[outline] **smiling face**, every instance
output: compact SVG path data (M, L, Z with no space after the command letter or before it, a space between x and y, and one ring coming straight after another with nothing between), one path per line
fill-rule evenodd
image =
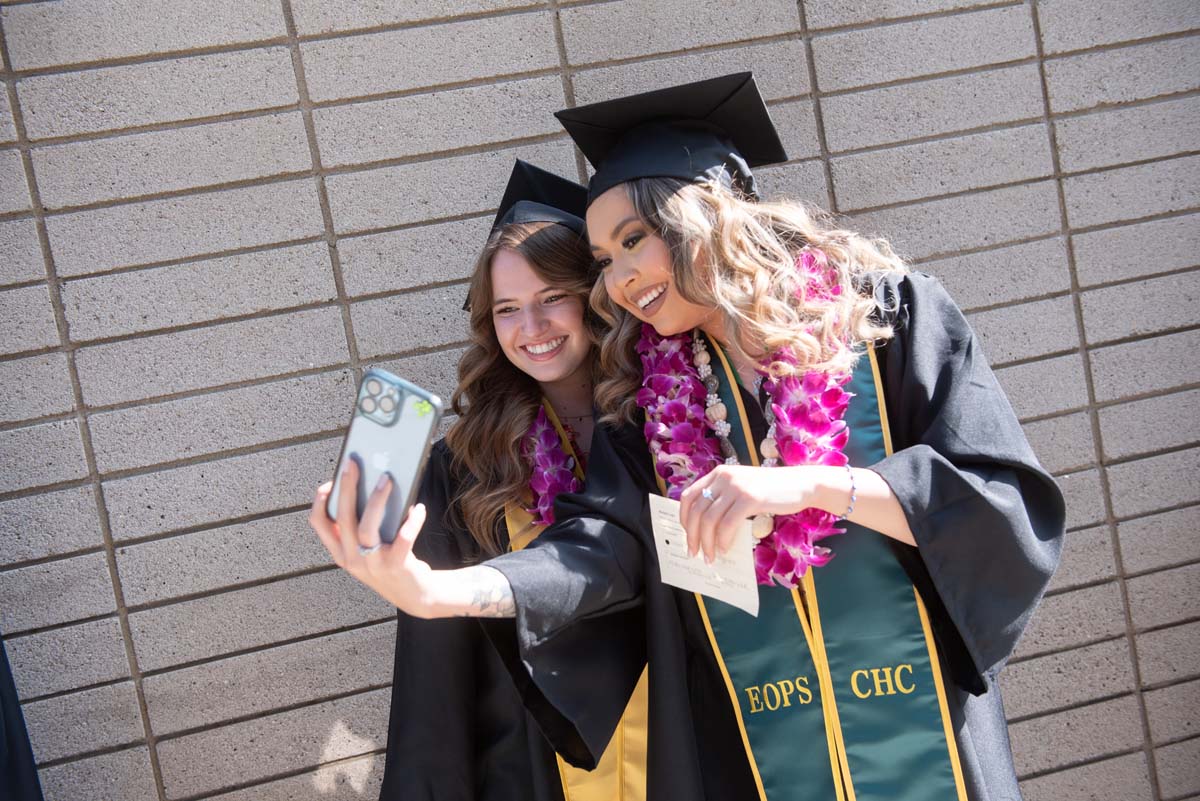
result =
M700 326L714 314L714 309L692 303L681 296L675 285L669 246L639 216L623 186L619 185L608 190L593 201L587 212L587 228L593 256L602 269L605 289L611 300L639 319L652 325L660 335L669 336Z
M492 319L497 339L505 355L512 364L542 384L551 384L573 378L587 369L586 359L591 346L585 326L583 299L561 287L553 286L540 276L525 256L511 249L501 248L491 259Z

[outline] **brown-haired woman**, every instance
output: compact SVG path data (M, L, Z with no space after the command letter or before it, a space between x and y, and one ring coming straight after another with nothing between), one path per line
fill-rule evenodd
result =
M419 492L415 516L424 512L425 526L417 552L431 567L491 572L478 562L526 546L553 520L553 502L559 493L581 490L592 433L592 389L596 381L597 348L603 325L587 305L593 263L581 234L586 189L518 160L487 243L477 261L469 286L470 345L458 364L459 382L450 402L456 417L444 439L435 444ZM561 761L525 711L520 693L478 622L466 619L440 622L420 620L399 613L389 738L381 798L412 800L506 799L539 801L644 798L645 691L619 723L620 746L609 750L596 771L587 774ZM338 563L386 598L387 549L363 555L357 546L354 519L331 521L323 514L329 485L320 488L310 521ZM502 613L500 600L480 596L480 608ZM511 648L511 636L496 638L501 647ZM351 494L356 484L352 476L343 484ZM338 508L355 510L352 498Z

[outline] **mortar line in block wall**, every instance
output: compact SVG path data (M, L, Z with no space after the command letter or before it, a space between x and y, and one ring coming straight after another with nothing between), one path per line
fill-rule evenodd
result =
M300 43L334 40L377 33L384 33L418 28L435 27L465 22L487 20L534 13L546 10L547 6L546 0L530 0L523 5L508 4L504 7L480 11L469 11L451 15L388 23L382 23L370 26L296 35Z
M388 681L368 684L350 689L315 696L296 701L206 723L180 728L160 737L160 742L179 739L244 723L356 697L390 688L392 684L390 677Z
M94 759L136 749L142 746L141 740L136 740L78 752L46 760L38 765L39 770L57 768L71 763Z
M183 58L214 55L223 55L281 46L287 43L284 37L277 36L260 39L216 45L209 45L139 54L103 58L77 62L72 62L36 67L8 69L8 73L19 79L51 76L79 72L85 72L108 68L165 62Z
M38 149L70 144L118 139L126 136L185 129L225 122L237 122L267 116L275 116L300 110L297 103L275 106L63 135L29 139L30 144ZM561 68L541 69L358 96L347 96L312 102L313 109L325 109L433 94L469 88L477 88L561 74ZM1042 117L1037 116L937 134L836 151L836 157L854 155L1015 127L1041 121ZM978 75L1019 65L1030 65L1035 60L1027 58L1016 62L1004 62L918 76L897 81L822 92L824 98L863 93L905 84L915 84L964 75ZM1051 119L1069 119L1190 98L1200 94L1200 89L1191 89L1052 113ZM721 44L681 53L687 55L731 49L735 50L792 39L802 40L796 33L779 36ZM585 73L615 65L601 64L584 67L567 66L572 86L569 105L574 102L573 83L575 73ZM774 97L766 102L769 107L811 98L810 91L801 94ZM655 53L616 65L671 59L680 55ZM32 216L30 210L0 213L0 220L24 219ZM106 205L105 200L83 205L64 207L71 211ZM0 151L19 149L16 142L0 143ZM358 164L329 169L325 172L353 171ZM438 152L434 158L445 157L446 152ZM132 196L119 198L128 201Z
M1148 332L1135 333L1120 337L1089 343L1088 348L1092 351L1149 340L1176 334L1190 333L1200 329L1200 322L1190 322L1183 324L1164 327ZM1111 405L1106 401L1096 401L1094 405L1100 406ZM1010 366L1012 362L998 363L993 366ZM1056 297L1063 297L1064 293L1056 293ZM1034 298L1029 301L1035 301L1041 298Z
M1008 660L1007 665L1015 665L1047 657L1059 655L1125 639L1125 634L1121 632L1116 634L1103 634L1067 644L1047 648L1027 653L1019 653ZM1102 586L1115 580L1112 576L1090 586ZM1071 589L1087 589L1090 587L1079 587Z
M815 129L818 141L819 154L826 185L826 208L833 214L839 214L839 208L833 176L830 153L821 104L822 94L820 89L812 44L814 38L808 28L806 11L803 0L797 0L796 4L805 55L805 59L809 82L809 91L813 108Z
M72 626L97 622L117 617L118 613L114 610L95 615L77 618L70 621L20 629L5 633L4 638L6 642L24 637L67 628ZM103 545L94 550L101 553ZM128 681L129 677L121 677L121 681Z
M5 284L0 284L0 291L15 290L41 286L46 283L45 278L37 278L35 279L24 279ZM26 215L26 219L32 219L32 212Z
M963 128L912 137L905 139L830 151L830 156L835 159L839 159L877 153L885 153L890 150L920 145L932 144L976 135L996 133L1036 125L1042 122L1041 115L989 123L968 128ZM829 95L822 94L822 98Z
M22 699L22 704L28 704L62 698L83 692L114 687L127 683L130 679L126 676L121 676L117 678L87 683L77 687L65 690L59 690L38 695L31 695ZM14 637L10 638L6 636L4 639L6 643L19 642L20 637ZM72 761L75 757L70 757L67 761ZM127 747L124 744L116 747Z
M50 207L45 210L46 216L55 217L172 199L206 195L221 191L243 189L295 182L314 174L314 170L310 168L297 171L290 171L131 195L113 197L82 203ZM528 136L384 158L320 168L317 172L323 185L326 176L362 173L384 168L432 162L463 156L493 153L497 151L563 140L566 134L554 133ZM307 124L311 119L311 108L301 112ZM11 215L16 218L30 216L26 213Z
M245 647L176 663L147 672L146 677L153 677L215 663L266 652L278 648L317 640L379 626L384 626L396 620L396 615L392 613L378 618L371 618L353 623L287 637L262 644ZM331 569L338 569L331 565Z
M556 0L550 0L550 7L552 12L555 41L565 100L567 108L574 108L577 104L574 86L574 72L567 54L561 16L560 3ZM587 164L584 156L578 147L573 147L573 153L576 165L577 179L580 183L586 185L588 181Z
M299 35L294 24L288 26L286 34L255 39L211 45L201 45L127 55L103 57L82 61L58 63L44 66L15 69L9 71L20 78L79 72L115 67L157 63L198 56L230 54L265 48L286 46L298 42L307 43L352 38L359 36L476 21L533 13L546 9L545 3L532 0L528 5L465 13L449 16L425 18L351 29ZM13 4L10 0L5 5Z
M1185 441L1159 447L1146 451L1138 451L1115 458L1107 458L1099 463L1105 467L1119 466L1152 458L1196 450L1200 444L1200 440L1190 439ZM1168 392L1157 393L1156 397L1166 397L1172 394L1176 394L1179 390L1173 390ZM1116 522L1122 522L1121 517L1116 517ZM1136 514L1135 518L1145 516Z
M945 17L960 16L973 13L1021 5L1024 0L994 0L988 2L962 7L942 9L897 16L845 23L813 29L815 34L824 35L888 27L908 23L925 21ZM560 7L568 9L619 3L626 0L559 0ZM861 3L862 6L870 7L870 3Z
M1157 389L1097 402L1093 406L1100 411L1141 401L1188 393L1200 388L1200 381L1193 381L1162 389ZM1087 411L1090 405L1086 404L1073 406L1046 413L1022 417L1018 420L1023 425L1065 417ZM1125 456L1107 461L1108 466L1132 459L1138 459L1164 452L1156 450L1131 457ZM1146 337L1140 337L1135 341L1143 341ZM1177 444L1171 449L1182 449Z
M290 171L107 198L85 202L46 207L43 213L49 218L172 199L206 195L221 191L247 189L297 181L313 174L312 169ZM319 168L318 172L323 187L325 176L351 174L453 158L564 140L565 136L561 131L498 141ZM997 124L872 146L831 154L828 149L820 108L821 93L813 91L812 98L820 152L819 156L786 160L781 166L821 160L826 179L833 187L831 157L839 159L955 139L997 131L1026 128L1045 120L1041 117ZM876 205L847 209L846 213L867 213L1000 188L1012 187L1052 177L1070 178L1103 174L1122 169L1177 160L1195 156L1200 150L1185 150L1165 156L1157 156L1110 165L1106 165L1001 183L976 186L943 194L932 194ZM27 210L6 216L2 219L19 219L31 216ZM311 120L311 109L305 114L306 128Z
M328 364L263 375L199 387L178 392L139 397L112 403L98 404L83 407L89 415L155 405L173 401L190 399L299 378L304 378L353 368L347 360ZM362 364L374 364L442 353L446 353L466 347L470 343L464 339L404 350L369 354L363 357ZM63 489L81 485L81 481L73 479L0 492L0 502L56 489ZM70 413L14 421L0 425L0 432L23 429L46 423L71 419ZM101 477L104 481L147 472L137 468L122 468L104 472ZM206 321L185 330L203 329L217 325L220 321ZM202 456L179 459L180 464L208 460ZM113 341L128 341L144 337L135 335L123 337ZM66 352L60 347L40 353ZM317 436L323 432L310 432L303 437ZM0 363L17 357L0 357ZM263 314L251 319L277 315ZM146 336L153 336L162 331L147 333ZM332 307L331 302L320 307ZM26 357L32 354L17 354Z
M112 530L97 466L74 350L70 345L68 327L57 274L31 154L21 103L13 81L4 81L34 214L35 225L43 255L51 304L60 341L65 353L89 481L96 506L104 547L105 559L113 592L119 624L134 687L156 791L159 801L167 800L140 670L118 574ZM0 62L7 71L11 63L6 31L0 16Z
M150 192L138 192L79 203L47 206L44 211L47 217L55 217L147 203L188 197L224 191L268 186L298 181L310 175L311 170L301 169L255 175L251 177L191 185L178 188L162 189Z
M1057 139L1056 122L1051 116L1050 92L1038 5L1038 0L1029 0L1029 10L1036 50L1044 113L1060 213L1061 231L1066 243L1071 292L1088 401L1093 444L1104 507L1104 515L1112 546L1117 585L1120 593L1125 626L1125 635L1134 683L1133 694L1138 707L1143 739L1142 748L1154 797L1161 798L1147 707L1143 692L1134 623L1119 540L1098 410L1095 405L1097 397L1085 327L1081 291L1072 232L1068 216L1065 187Z
M0 564L0 574L21 569L62 561L69 559L103 552L105 547L101 544L67 551L57 551L46 555L25 559L20 559ZM6 642L14 637L24 636L30 630L22 630L16 634L6 631L2 634ZM78 620L72 620L62 624L52 624L55 625L73 625L84 621ZM100 617L106 617L111 616L106 614Z
M309 244L324 241L323 235L192 255L111 268L61 278L67 283L71 283L167 267L183 266ZM910 261L911 265L918 266L944 259L977 254L1057 238L1061 234L1055 232L926 255ZM446 223L475 219L490 215L494 210L471 212L426 220L342 233L338 240L356 239ZM235 318L225 317L218 320L199 321L89 340L77 340L76 344L92 345L149 335L211 326ZM1118 229L1142 223L1171 219L1196 213L1196 208L1185 209L1073 229L1076 234ZM1191 271L1200 265L1191 266L1090 284L1086 287L1088 291ZM399 290L362 293L352 297L353 301L378 299L455 283L455 278L448 281L403 288ZM235 316L240 319L270 316L283 311L320 307L324 301L299 307L280 307ZM0 362L58 352L58 346L0 355ZM38 286L46 283L44 278L3 286L5 290ZM996 304L996 308L1024 301ZM986 307L972 307L970 311L982 310Z
M115 128L104 128L30 139L30 144L38 149L64 145L118 139L127 136L193 128L216 123L237 122L259 118L280 115L296 111L299 107L295 102L281 105L270 106L156 122L136 124Z
M1141 45L1152 44L1188 38L1200 33L1200 28L1190 28L1182 30L1117 41L1097 44L1073 50L1061 51L1041 56L1045 62L1053 62L1081 55L1114 51ZM1041 48L1039 41L1039 53Z
M357 378L361 375L360 360L337 242L337 235L327 190L313 117L313 107L306 80L293 11L290 0L280 0L285 22L300 102L300 107L312 160L313 176L317 188L331 265L337 293L337 303L341 311L351 366Z
M39 148L118 138L131 135L197 127L213 123L238 121L287 113L298 109L298 103L226 112L189 118L147 123L29 139L30 143ZM312 109L323 109L446 92L458 89L485 87L533 78L561 74L562 66L473 78L410 88L312 101ZM585 73L612 67L718 52L804 39L798 31L729 42L724 42L676 51L658 52L625 58L567 66L572 82L575 73ZM823 92L822 97L836 97L954 77L983 74L1013 67L1033 64L1036 58L1027 58L973 66ZM1129 108L1193 96L1200 91L1193 89L1131 100L1099 104L1091 107L1051 113L1053 119L1071 118L1116 109ZM921 142L921 138L861 149L870 150ZM770 99L769 105L806 98L806 94ZM0 215L4 219L29 216L27 211ZM0 144L0 150L16 149L16 142ZM0 77L18 81L18 76L3 71ZM856 149L842 152L837 155L860 152ZM1120 47L1131 43L1125 42L1111 47Z
M245 790L255 787L265 786L270 783L300 776L322 769L350 763L361 760L379 757L386 755L386 748L377 748L372 750L358 754L309 765L245 781L196 794L176 798L171 801L203 801L207 799L213 799L228 793Z
M1054 774L1080 768L1130 755L1141 753L1141 748L1126 748L1081 759L1074 760L1048 768L1041 769L1018 775L1018 781L1023 782L1044 777Z
M1076 711L1091 706L1105 703L1129 697L1133 692L1129 689L1121 689L1083 700L1076 701L1031 713L1013 716L1006 719L1009 726L1016 724L1024 723L1050 717L1061 713Z
M4 72L3 77L24 78L138 64L170 61L192 56L232 53L287 45L290 40L276 37L262 40L105 59L93 61ZM536 12L548 8L544 3L522 7L463 14L458 16L387 24L366 28L297 36L301 43L353 37L368 34L432 26ZM782 33L740 40L701 44L672 51L662 51L574 65L576 69L587 70L673 57L677 55L699 54L799 38L796 33ZM961 8L819 29L811 32L812 37L823 37L841 33L990 11L1020 5L1019 0L1006 0L992 4ZM344 97L314 102L314 107L345 104L363 100L442 91L463 86L487 84L520 77L519 72L511 75L490 76L445 84L356 97ZM1045 60L1058 60L1075 56L1189 37L1198 33L1195 28L1136 39L1098 45L1047 55ZM1011 62L986 64L929 75L924 75L831 91L828 95L842 94L960 74L988 71L1020 63L1033 63L1034 59L1026 58ZM78 140L108 135L119 130L107 131L30 140L39 144ZM132 126L122 132L200 122L196 120ZM232 118L269 113L263 109L218 115L211 119ZM582 4L571 4L559 0L552 8L575 8ZM553 71L540 70L542 75Z

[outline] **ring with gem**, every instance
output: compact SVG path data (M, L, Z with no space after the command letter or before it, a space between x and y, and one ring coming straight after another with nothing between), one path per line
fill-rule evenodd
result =
M705 499L709 501L714 501L714 495L711 488L705 487L701 492L701 496Z

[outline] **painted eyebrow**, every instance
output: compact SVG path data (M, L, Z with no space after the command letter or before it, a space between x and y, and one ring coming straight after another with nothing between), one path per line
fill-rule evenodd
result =
M614 228L610 235L610 239L616 239L623 228L632 222L640 222L640 217L633 215L621 220ZM589 248L593 251L600 250L599 246L593 245Z

